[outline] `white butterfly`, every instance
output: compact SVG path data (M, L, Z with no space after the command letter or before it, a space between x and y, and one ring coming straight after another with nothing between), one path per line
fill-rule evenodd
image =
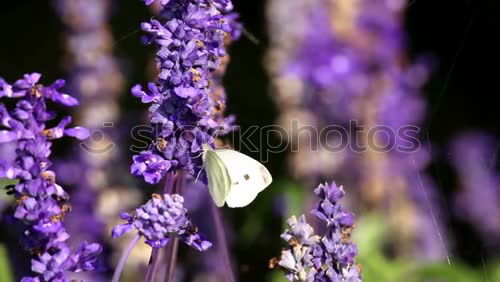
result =
M217 206L221 207L226 203L230 208L242 207L246 206L252 202L260 192L270 185L272 181L272 177L267 169L259 162L243 154L233 150L227 149L219 149L213 150L207 145L203 145L203 159L208 182L209 193Z

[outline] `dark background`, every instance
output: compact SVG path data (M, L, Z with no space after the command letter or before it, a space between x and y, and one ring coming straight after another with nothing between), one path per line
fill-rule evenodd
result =
M446 148L455 135L466 130L483 130L498 137L499 112L495 96L499 94L500 37L500 2L475 0L442 0L436 1L414 0L408 4L406 23L409 34L408 43L410 56L429 55L435 58L436 65L432 78L427 85L425 93L429 103L429 116L424 127L428 141L435 144L436 159L429 171L435 177L446 200L449 227L454 233L456 241L453 256L457 256L473 264L481 263L481 257L485 255L482 244L469 226L453 217L450 197L456 187ZM48 83L66 75L62 66L63 46L63 28L58 17L55 13L51 1L24 0L20 1L2 1L0 12L0 76L11 82L27 72L37 71L44 75L43 82ZM237 114L237 122L243 129L251 125L264 125L273 123L277 112L269 93L269 81L264 66L264 62L268 39L272 34L266 34L265 11L265 0L233 0L247 30L260 40L258 45L244 37L231 48L232 59L225 81L229 98L229 112ZM150 18L150 11L138 0L115 1L112 16L112 27L115 40L114 49L124 68L128 90L132 84L147 82L148 77L147 66L153 52L152 48L143 46L140 42L139 23ZM241 281L261 281L267 272L267 259L279 254L280 244L278 239L281 226L279 217L269 216L261 221L266 227L250 248L237 245L234 249L237 255ZM122 105L126 112L124 122L127 126L139 123L146 109L127 90L122 97ZM284 154L273 157L269 165L275 178L285 175ZM247 209L229 212L228 216L237 232L241 226L239 219L253 212Z

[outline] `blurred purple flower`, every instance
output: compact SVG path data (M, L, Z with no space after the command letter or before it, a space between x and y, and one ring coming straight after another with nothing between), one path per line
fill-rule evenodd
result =
M451 151L454 165L457 171L461 188L456 197L456 210L459 215L473 223L482 233L489 242L491 237L500 235L500 222L496 215L500 214L500 177L495 170L495 164L497 153L497 143L493 138L481 133L469 133L458 137L452 145Z
M68 84L70 91L78 98L81 103L77 110L78 123L92 130L96 133L102 133L100 140L93 138L85 143L86 149L78 148L70 153L66 159L59 161L56 167L61 182L73 187L72 197L73 201L72 212L66 219L66 227L73 235L70 239L71 244L82 240L102 242L107 237L103 215L97 209L99 199L108 187L117 183L111 179L116 171L123 169L116 153L120 145L118 128L114 126L119 120L120 111L119 106L119 94L123 92L124 85L119 62L113 55L113 49L114 41L109 21L115 4L112 0L54 0L54 7L61 21L64 25L64 50L66 54L63 61L69 77ZM70 275L70 279L89 281L107 281L106 273L93 272L84 274ZM102 268L108 268L110 251L105 251L101 259L103 263ZM97 150L100 154L89 153L88 148ZM112 143L112 147L105 147Z
M422 148L420 124L424 117L426 106L420 90L429 75L429 63L425 60L420 60L413 64L407 62L404 55L405 37L402 21L405 6L403 1L370 0L352 1L301 1L272 0L270 5L272 44L269 68L274 79L279 106L283 111L280 122L287 127L291 120L299 119L299 126L313 125L319 128L338 126L352 130L349 135L334 139L326 136L303 146L307 139L300 136L294 137L298 151L292 155L291 167L295 173L306 181L315 183L319 179L336 175L347 181L351 187L358 188L359 196L374 209L384 210L399 207L407 208L409 217L395 216L396 211L389 211L394 226L401 227L391 233L403 242L397 246L412 246L400 252L407 252L410 248L412 253L434 259L443 259L446 255L446 236L436 236L445 233L439 212L438 191L433 191L434 185L424 172L429 162L428 153ZM332 153L309 149L318 144L323 148L329 148L329 144L341 144L344 140L355 151L362 147L366 151L360 154L344 149L332 158ZM335 210L323 210L318 214L321 219L324 213L333 218L332 222L351 219ZM383 128L399 134L368 134L367 128ZM418 229L418 222L425 222L434 228L434 232ZM409 147L408 138L402 138L401 132L412 139ZM381 149L373 144L388 144ZM352 121L356 121L356 127L352 127Z

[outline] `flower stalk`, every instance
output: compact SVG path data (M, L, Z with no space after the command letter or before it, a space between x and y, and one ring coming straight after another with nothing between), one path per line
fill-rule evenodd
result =
M118 282L120 281L120 277L123 271L126 264L126 262L132 251L137 244L141 237L140 234L136 234L130 242L124 251L124 252L119 261L115 269L111 282Z

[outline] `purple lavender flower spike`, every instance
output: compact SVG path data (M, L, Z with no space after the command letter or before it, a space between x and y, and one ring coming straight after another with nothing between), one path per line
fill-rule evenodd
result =
M196 176L202 169L202 145L207 144L213 146L217 136L228 132L231 119L227 122L222 115L225 105L225 96L219 81L224 69L224 63L228 58L225 46L239 33L235 15L231 13L232 5L230 0L161 0L162 9L160 17L141 24L141 27L147 34L143 42L157 46L156 62L159 70L158 80L154 83L148 83L147 88L137 85L132 88L131 93L144 103L149 104L150 123L155 130L155 142L132 159L131 174L141 177L150 184L157 184L167 175L176 177L177 188L182 187L184 175L189 174ZM158 249L168 244L170 238L173 237L202 252L212 245L201 236L185 216L187 210L182 206L183 198L179 195L167 195L163 197L157 196L137 210L134 216L122 214L122 218L129 222L113 228L113 236L117 237L133 229L138 230L140 235L145 237L148 244L154 248L146 276L146 281L152 281L159 254ZM172 279L176 253L176 240L167 254L169 262L167 280ZM113 281L118 281L123 263L116 269ZM165 191L173 191L173 185L167 178ZM170 209L165 215L158 215L159 210ZM155 0L145 0L146 5L154 4Z
M161 248L167 245L171 238L178 238L188 245L200 251L205 251L213 245L210 242L205 240L202 235L198 233L197 228L194 226L186 215L187 211L183 206L184 200L182 196L175 194L171 195L167 194L162 195L154 194L151 200L136 210L134 216L124 213L120 215L122 219L127 220L127 223L114 227L112 233L113 238L119 237L132 230L136 230L146 239L146 243L155 248Z
M48 111L45 100L51 100L66 106L76 105L77 101L69 95L61 93L59 89L64 85L64 81L60 80L50 86L46 87L38 83L41 78L41 74L33 73L25 76L11 85L0 79L1 97L18 98L18 102L10 112L4 104L0 104L0 114L2 121L2 127L7 128L0 134L11 138L0 138L0 142L15 142L17 155L14 160L2 161L0 167L0 176L20 180L11 192L15 195L18 203L13 217L25 224L26 228L22 238L25 248L33 254L31 269L36 276L32 277L24 277L21 281L69 281L66 277L66 272L91 271L97 269L97 257L101 250L101 245L84 243L75 251L71 250L67 242L69 235L66 231L63 222L63 217L72 209L68 203L69 197L62 187L56 183L56 174L50 170L51 163L49 159L51 152L52 140L67 136L74 136L83 140L88 135L86 129L80 127L65 129L71 121L70 117L63 118L57 126L52 128L47 128L46 122L55 118L55 114Z
M282 239L288 242L293 239L297 240L303 245L313 245L317 243L319 239L319 237L315 235L313 227L308 224L304 215L303 215L297 220L296 216L292 216L287 222L290 229L285 231L281 236Z
M270 263L271 267L279 266L284 269L286 273L285 277L290 281L361 281L360 270L355 264L355 258L357 254L357 247L350 240L350 234L354 226L354 215L343 210L339 202L344 194L344 190L333 182L329 184L321 184L314 191L320 200L315 209L310 212L326 223L326 233L322 236L316 235L313 228L307 224L304 214L298 219L294 216L288 220L289 228L280 236L289 244L288 248L283 250L280 259L272 259Z
M354 214L345 212L342 207L338 202L344 195L343 186L337 187L334 181L330 185L326 184L322 184L317 187L314 191L317 197L321 199L321 200L317 205L315 209L311 212L315 215L320 219L326 222L328 226L333 225L337 225L340 227L352 227L354 223Z
M215 117L214 113L220 111L219 106L225 102L213 98L209 81L222 63L222 58L226 56L225 43L236 31L235 16L229 13L230 1L196 0L183 0L167 1L163 0L161 17L142 24L142 29L147 33L146 42L155 44L159 49L155 59L160 72L157 83L149 83L147 89L137 85L132 88L132 94L150 105L149 111L151 124L159 130L155 133L158 138L156 144L152 144L148 150L134 157L134 163L131 169L134 175L144 177L147 183L157 184L166 173L182 170L196 176L202 167L202 143L213 145L215 136L220 132L225 132L226 124ZM146 5L153 4L153 0L147 0Z

